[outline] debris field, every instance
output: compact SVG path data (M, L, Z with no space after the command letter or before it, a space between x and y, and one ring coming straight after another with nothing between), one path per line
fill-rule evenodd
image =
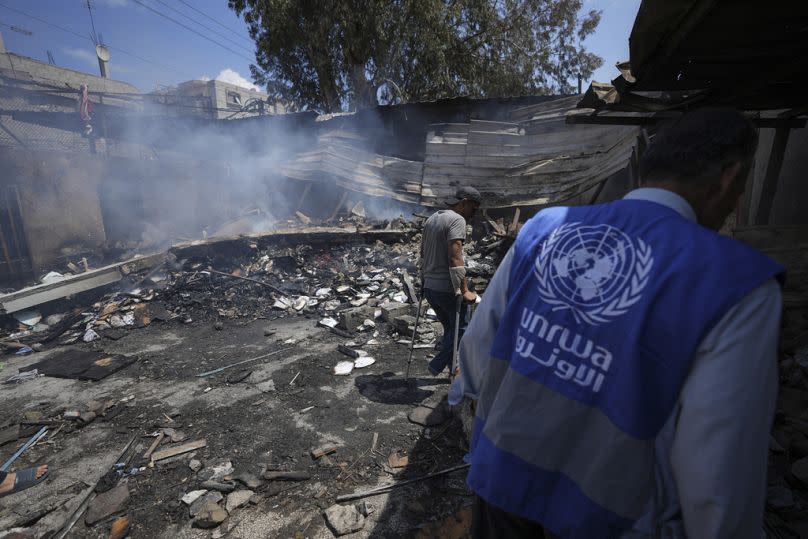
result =
M30 437L39 436L15 461L11 470L46 462L52 469L45 484L7 498L0 511L0 529L18 531L25 537L208 537L462 537L468 527L471 497L464 480L467 433L447 405L448 373L435 378L427 373L425 359L432 356L442 329L425 304L418 331L414 326L419 290L416 261L420 237L414 225L400 221L377 227L378 236L336 235L308 230L291 234L195 242L168 252L160 261L102 289L5 316L0 394L0 458L9 459ZM470 273L482 291L509 243L495 222L468 244ZM404 377L412 338L415 350L410 379Z

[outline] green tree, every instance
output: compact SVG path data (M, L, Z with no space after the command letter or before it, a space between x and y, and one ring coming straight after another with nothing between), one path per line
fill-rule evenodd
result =
M586 80L602 63L602 59L586 50L582 42L595 30L601 17L598 10L581 15L582 0L228 0L231 9L243 16L256 43L256 62L251 68L253 79L277 97L302 107L327 112L371 106L379 103L424 101L460 95L479 97L561 93L573 93L579 73Z

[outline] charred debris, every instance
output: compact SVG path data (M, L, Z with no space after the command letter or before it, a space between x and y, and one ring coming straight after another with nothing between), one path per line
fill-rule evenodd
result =
M164 527L178 533L242 536L252 515L281 511L298 516L259 528L270 536L322 537L387 529L391 536L416 529L435 538L449 525L462 527L469 517L461 473L466 438L460 421L452 417L445 400L446 379L424 379L424 369L414 369L412 381L402 379L411 338L421 358L433 351L440 326L426 306L417 332L413 323L420 290L416 267L421 218L369 223L359 217L341 227L299 226L262 235L190 242L158 254L109 265L120 277L66 297L60 291L94 268L16 292L15 302L42 288L60 297L3 316L1 391L14 391L0 406L4 419L0 435L3 455L23 445L17 466L48 460L56 471L83 466L75 453L94 455L83 476L56 482L29 507L0 513L0 526L33 535L110 537L125 530L156 537ZM517 224L482 216L470 228L468 272L482 292L514 237ZM436 486L445 491L436 498L437 513L430 515L415 493ZM192 346L160 347L175 340Z

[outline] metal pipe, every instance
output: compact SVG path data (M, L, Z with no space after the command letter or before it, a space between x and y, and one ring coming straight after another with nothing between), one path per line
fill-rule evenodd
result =
M39 431L28 440L25 445L24 445L1 466L0 467L0 471L6 472L10 466L29 448L41 438L48 431L48 427L42 427Z
M406 372L405 379L409 379L410 368L413 355L414 346L417 335L417 332L421 313L424 293L424 289L422 285L421 296L419 299L418 306L418 311L417 309L415 324L411 338L409 353Z

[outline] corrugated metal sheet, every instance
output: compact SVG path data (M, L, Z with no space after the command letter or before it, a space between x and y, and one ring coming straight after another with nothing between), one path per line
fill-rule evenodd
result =
M440 206L461 185L472 185L484 194L487 208L550 204L568 200L586 191L626 167L637 133L637 128L617 126L579 126L565 124L565 115L576 106L577 96L530 105L516 104L510 114L512 121L492 121L473 119L464 123L433 124L426 134L425 162L410 161L382 155L368 150L373 144L371 137L359 130L328 129L320 135L315 149L298 156L283 167L280 171L289 178L318 182L333 182L351 191L429 206Z
M420 197L423 163L377 154L364 149L368 143L361 134L342 130L332 130L319 135L317 148L299 155L281 168L281 173L290 178L306 181L333 183L346 189L378 197L388 197L407 203L419 203Z

